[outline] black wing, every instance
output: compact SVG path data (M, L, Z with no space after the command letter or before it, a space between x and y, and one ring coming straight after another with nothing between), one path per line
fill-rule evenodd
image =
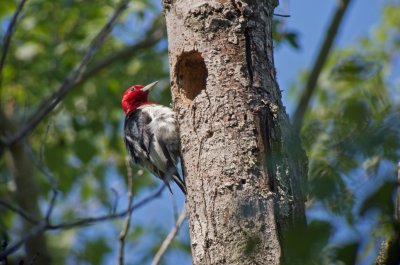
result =
M163 151L163 152L167 159L167 170L170 171L165 173L166 176L165 176L167 180L170 178L174 181L185 195L187 194L186 186L185 183L184 179L181 179L177 169L176 166L176 162L174 162L177 158L172 159L174 158L171 157L171 153L167 146L166 146L161 142L160 141L160 145ZM172 191L167 182L165 182L167 185L171 193L172 193ZM176 147L177 146L173 147L176 148Z
M150 131L148 125L152 120L150 116L146 113L138 109L133 111L126 116L124 126L124 132L125 136L124 139L126 147L133 162L140 164L142 164L143 160L148 160L149 158L150 143L153 136Z
M186 189L184 180L179 178L178 171L176 167L179 157L176 157L180 149L179 137L170 134L163 130L157 130L157 135L152 131L150 123L158 121L152 119L148 112L141 109L137 109L126 116L124 127L125 138L124 138L126 147L130 155L132 161L148 169L152 173L164 181L172 193L168 180L173 179L186 195ZM168 146L165 145L165 142L169 142ZM168 140L164 138L169 137Z

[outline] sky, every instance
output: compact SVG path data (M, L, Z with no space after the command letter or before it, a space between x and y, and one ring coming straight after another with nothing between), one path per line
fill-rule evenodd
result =
M281 0L281 7L278 7L277 13L290 14L291 18L287 18L287 28L296 30L299 34L300 46L300 50L295 50L287 45L281 46L275 50L275 63L280 87L283 91L283 101L290 115L293 110L295 99L289 97L287 92L289 88L296 80L300 71L310 69L318 52L319 46L323 40L326 29L329 24L338 0L302 0L295 1ZM360 37L370 35L374 25L378 22L381 10L384 4L390 1L386 0L353 0L350 5L344 18L335 43L336 47L344 47L356 42Z
M275 65L277 69L278 81L283 92L283 101L289 113L293 112L294 99L289 97L287 92L289 88L296 80L300 72L310 68L318 51L320 43L323 39L326 28L329 23L338 0L302 0L295 1L281 0L281 6L276 11L276 13L285 14L290 14L290 18L286 18L287 28L295 30L299 33L300 50L296 50L286 44L281 46L274 51L275 55ZM369 35L374 25L378 22L381 9L387 1L381 0L353 0L347 12L336 40L337 47L344 47L356 42L360 37ZM161 198L155 201L143 209L134 213L133 224L141 224L149 222L153 222L161 225L169 229L174 225L173 210L171 203L172 198L166 191ZM191 257L179 251L170 251L166 256L167 264L176 264L181 265L191 264ZM178 189L174 186L174 196L176 199L177 206L180 210L183 205L183 197ZM188 233L188 225L186 221L179 234L180 238L189 242ZM133 264L139 264L132 259ZM151 236L148 240L154 240ZM136 250L141 251L139 246ZM111 260L116 259L113 256ZM146 195L145 191L142 196Z

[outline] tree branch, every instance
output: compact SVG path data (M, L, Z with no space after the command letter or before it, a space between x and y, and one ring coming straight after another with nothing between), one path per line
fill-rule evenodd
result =
M111 220L123 217L130 211L132 212L142 207L153 200L161 195L166 186L162 185L160 188L136 204L134 204L131 208L118 213L100 216L98 217L89 217L74 221L62 223L55 225L50 224L44 220L44 222L41 222L35 226L30 230L18 241L5 250L0 252L0 261L6 257L17 250L28 240L32 237L41 233L47 230L69 229L77 227L80 227L100 222L105 221Z
M13 252L26 243L34 237L39 236L46 230L46 226L50 224L50 218L55 205L55 201L58 193L55 181L53 176L50 171L44 164L42 160L38 161L35 156L31 148L26 144L22 148L21 144L17 144L10 149L15 149L18 145L25 157L29 154L30 158L48 179L52 187L52 193L49 205L47 208L45 217L41 220L37 220L32 218L27 212L21 209L14 207L11 205L7 205L9 209L14 210L21 216L30 223L37 226L29 228L23 237L13 245L1 252L6 260L7 255ZM37 253L34 253L31 257L32 262L37 259ZM41 146L41 150L44 150L44 141L42 141ZM33 196L28 196L28 201L32 200ZM42 256L45 255L45 252L40 252ZM47 136L48 129L45 136ZM5 206L7 204L1 203ZM22 175L29 177L25 174ZM29 209L29 207L25 207Z
M161 40L166 34L165 22L161 16L159 18L155 19L149 31L144 39L130 46L124 48L119 51L113 53L107 57L103 59L87 70L79 80L74 84L77 86L83 83L91 77L108 66L120 60L128 58L140 51L140 50L148 48L152 46Z
M69 222L62 223L54 225L49 225L46 227L48 230L69 229L81 226L83 226L100 222L119 218L124 217L127 213L128 215L129 210L125 210L119 213L109 214L97 217L88 217L81 219ZM156 191L155 192L136 204L135 204L131 207L131 211L133 211L140 208L148 203L154 199L160 196L165 188L165 184Z
M7 134L11 135L15 133L16 129L16 127L14 123L8 118L6 114L3 110L4 109L0 108L0 159L4 151L6 144L2 136L6 136L6 134Z
M43 101L24 127L15 134L14 125L11 123L0 109L0 120L6 121L0 126L2 133L10 135L10 138L0 139L0 154L4 146L14 146L27 136L43 119L66 95L70 90L83 82L110 64L127 56L134 54L138 50L147 48L156 43L165 35L165 26L161 24L162 20L154 23L150 31L151 34L141 41L107 57L85 72L85 68L102 42L120 14L127 6L129 0L125 0L120 3L112 16L101 30L98 35L94 38L82 60L77 66L68 76L55 92L47 99ZM115 214L91 218L91 217L67 223L63 223L56 225L50 225L50 219L57 195L56 185L52 176L47 170L46 166L42 163L36 161L39 168L51 182L53 189L52 197L45 216L42 221L37 221L24 212L19 211L19 209L7 204L2 204L17 213L30 222L36 225L29 230L20 240L5 250L0 252L0 260L18 249L31 238L48 230L63 229L67 229L122 217L136 209L141 207L157 197L160 196L165 187L164 185L154 193L144 199L135 205L131 204L128 210ZM14 133L9 133L14 130Z
M31 147L27 144L25 144L26 153L29 154L32 161L36 166L43 174L47 179L51 187L52 191L51 196L50 203L45 216L45 222L48 223L50 222L50 217L54 208L56 199L58 194L58 186L53 174L51 172L48 167L47 167L43 161L44 153L45 139L47 138L50 126L47 126L47 128L44 136L42 140L41 141L39 159L37 159Z
M123 228L119 236L119 240L120 244L119 246L118 263L119 265L123 265L124 263L124 253L125 239L127 234L129 230L131 217L132 210L133 194L132 190L133 186L133 177L132 170L130 166L130 160L127 156L126 160L126 164L128 179L128 205L127 209L128 211L124 224Z
M16 25L19 15L21 12L26 2L26 0L21 0L19 3L17 8L11 20L6 33L4 37L2 53L2 55L0 59L0 90L2 86L2 76L4 64L8 53L8 49L10 44L13 33L16 27Z
M31 229L19 240L3 251L0 252L0 260L4 259L9 255L16 251L17 250L26 242L31 238L44 232L46 228L46 225L43 221L36 226Z
M100 71L112 64L120 60L130 57L138 52L143 49L145 49L155 44L163 38L166 34L165 22L161 16L155 19L148 33L145 38L138 42L130 46L124 48L119 51L115 52L101 60L92 67L85 71L81 77L82 78L77 79L70 89L78 86L82 84ZM18 134L14 132L13 137L0 139L0 157L5 145L6 146L11 145L20 140L19 136L17 140L17 135L22 134L22 131L27 129L23 127ZM30 133L37 125L40 121L31 128L29 128L29 131L25 133L23 137ZM50 99L44 101L41 105L43 105L51 99L54 95L48 98Z
M1 242L1 251L3 251L7 249L8 243L8 239L6 235L4 235L4 237ZM4 259L0 259L0 262L2 262L2 265L8 265L8 260L6 256Z
M70 73L57 90L50 97L43 101L32 116L28 120L27 124L13 136L3 141L7 145L12 145L19 141L28 135L40 122L67 94L75 85L75 84L82 76L84 70L96 51L102 43L115 22L122 12L127 6L130 0L123 0L118 6L111 17L92 41L88 48L86 53L76 68Z
M17 206L15 206L2 199L0 199L0 205L12 211L17 214L23 218L27 221L33 224L37 224L39 221L37 220L29 214L29 213L22 209Z
M163 242L161 246L154 257L153 261L152 261L151 265L157 265L160 263L161 259L165 253L172 241L175 237L179 229L186 217L185 207L180 214L178 219L175 225L171 230Z
M398 185L396 195L395 212L396 219L400 226L400 161L398 162L397 171L397 181Z
M293 118L293 126L295 131L299 132L301 128L305 113L307 110L312 97L315 91L319 76L326 61L336 37L343 18L351 0L340 0L327 32L326 33L324 41L319 50L317 58L309 75L306 84L302 90Z

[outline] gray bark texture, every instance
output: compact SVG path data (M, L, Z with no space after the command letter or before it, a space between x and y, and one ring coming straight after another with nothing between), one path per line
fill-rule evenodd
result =
M283 264L285 251L283 240L285 230L298 223L304 224L304 182L307 166L305 155L299 146L298 137L292 135L287 115L281 101L281 93L277 84L274 66L272 35L272 17L276 1L236 0L163 0L167 26L173 100L179 123L182 144L183 166L188 191L187 200L193 261L194 265L213 264Z

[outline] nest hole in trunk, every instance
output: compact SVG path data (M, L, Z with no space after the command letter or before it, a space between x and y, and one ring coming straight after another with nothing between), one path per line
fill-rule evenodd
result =
M206 88L206 83L208 72L204 60L200 52L194 51L189 52L185 52L180 55L178 60L176 72L176 82L179 89L179 93L182 93L184 97L186 102L191 103L195 98L202 90Z

